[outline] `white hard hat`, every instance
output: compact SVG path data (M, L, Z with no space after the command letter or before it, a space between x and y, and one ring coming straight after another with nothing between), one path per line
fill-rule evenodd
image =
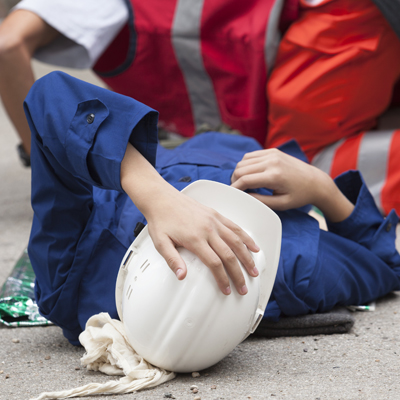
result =
M187 277L180 282L155 248L146 227L141 232L128 250L121 263L116 286L116 303L119 316L124 325L129 342L136 352L153 365L175 372L189 372L202 370L218 362L228 354L256 328L261 320L273 287L279 260L281 240L281 223L277 215L261 202L241 191L226 185L210 181L196 181L184 189L184 193L201 203L214 209L244 229L255 241L262 250L252 254L259 273L259 277L252 277L242 268L248 289L248 293L242 297L234 288L228 297L221 292L210 270L191 252L183 248L178 249L187 266Z

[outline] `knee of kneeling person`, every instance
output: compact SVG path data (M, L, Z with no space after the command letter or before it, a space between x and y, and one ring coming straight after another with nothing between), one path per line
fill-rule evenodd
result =
M6 28L1 29L2 27L0 26L0 61L3 65L12 62L21 55L29 56L29 48L27 43L22 34L13 31Z
M9 24L2 24L0 27L0 62L4 65L11 64L17 60L21 60L21 56L31 58L32 54L36 49L32 44L30 44L24 31L20 30L16 27L14 28Z
M21 61L21 55L29 59L31 58L37 49L50 43L59 35L58 31L49 25L40 17L34 13L26 10L17 10L9 15L0 25L0 62L13 62L16 57Z

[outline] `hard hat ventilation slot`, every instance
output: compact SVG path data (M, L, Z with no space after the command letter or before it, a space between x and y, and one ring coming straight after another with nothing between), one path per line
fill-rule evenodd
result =
M128 300L130 299L131 293L132 295L133 290L130 284L127 291Z
M141 265L140 269L143 273L145 271L150 264L148 261L148 259L146 259L144 263Z
M149 262L146 266L145 264L145 266L142 270L142 272L144 272L150 264Z
M130 251L123 264L123 266L125 266L130 258L133 252L133 250L130 250Z

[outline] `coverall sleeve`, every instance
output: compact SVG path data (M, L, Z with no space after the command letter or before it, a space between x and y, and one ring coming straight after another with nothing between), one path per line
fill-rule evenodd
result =
M400 256L395 246L396 234L396 228L399 218L393 209L386 218L383 218L375 204L374 200L365 183L359 171L349 171L336 178L335 182L344 195L355 205L353 212L347 219L339 223L331 223L327 221L328 230L342 237L346 238L363 246L372 252L390 266L400 266Z
M336 305L354 305L365 304L400 288L400 256L395 246L397 215L393 210L386 219L382 217L377 208L371 195L358 171L349 171L337 178L336 182L339 188L355 206L351 215L345 220L339 223L328 223L329 232L321 231L318 246L318 254L315 268L309 280L308 291L304 299L311 312L327 311Z
M93 261L93 253L102 235L118 223L118 213L127 197L122 191L120 180L120 165L125 153L127 143L131 142L151 163L155 163L157 136L157 112L132 99L78 80L58 71L46 76L35 83L27 97L24 105L32 136L31 160L32 166L32 205L34 214L28 252L36 275L35 292L41 314L63 328L64 334L72 343L77 344L77 336L83 330L78 321L80 284L88 264ZM101 260L112 274L112 261L125 250L115 240ZM94 186L109 190L96 190L98 197L94 196Z
M380 214L359 172L350 170L336 179L337 185L355 206L351 215L345 220L339 223L328 223L329 231L319 230L317 222L309 216L293 210L280 214L283 227L283 236L280 262L271 298L265 313L267 319L276 320L283 314L289 316L328 311L338 305L355 305L368 303L394 290L400 290L400 257L395 245L395 228L398 221L397 215L393 211L385 220Z
M53 72L39 80L34 84L25 101L24 106L33 137L39 140L54 156L62 166L76 177L91 185L107 189L122 191L120 180L120 165L125 153L128 141L155 166L155 162L157 143L157 112L143 104L133 99L90 84L79 80L61 72Z

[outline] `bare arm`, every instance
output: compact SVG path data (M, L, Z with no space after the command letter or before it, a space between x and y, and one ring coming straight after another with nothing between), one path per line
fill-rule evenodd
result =
M326 219L332 222L340 222L347 218L355 207L341 192L330 177L322 171L276 149L267 149L246 154L241 162L239 162L232 176L232 186L242 190L265 187L273 190L273 196L265 196L257 194L252 195L273 209L280 211L303 206L307 204L313 204L322 211Z
M156 248L163 257L179 279L184 279L187 272L186 266L175 247L182 246L196 254L211 270L222 292L228 295L231 291L227 273L240 294L247 294L244 277L237 261L236 257L241 261L251 276L257 276L258 272L248 250L256 253L259 249L251 238L239 227L213 210L198 203L177 190L164 180L148 161L129 143L121 167L121 184L124 190L147 219L150 233Z

